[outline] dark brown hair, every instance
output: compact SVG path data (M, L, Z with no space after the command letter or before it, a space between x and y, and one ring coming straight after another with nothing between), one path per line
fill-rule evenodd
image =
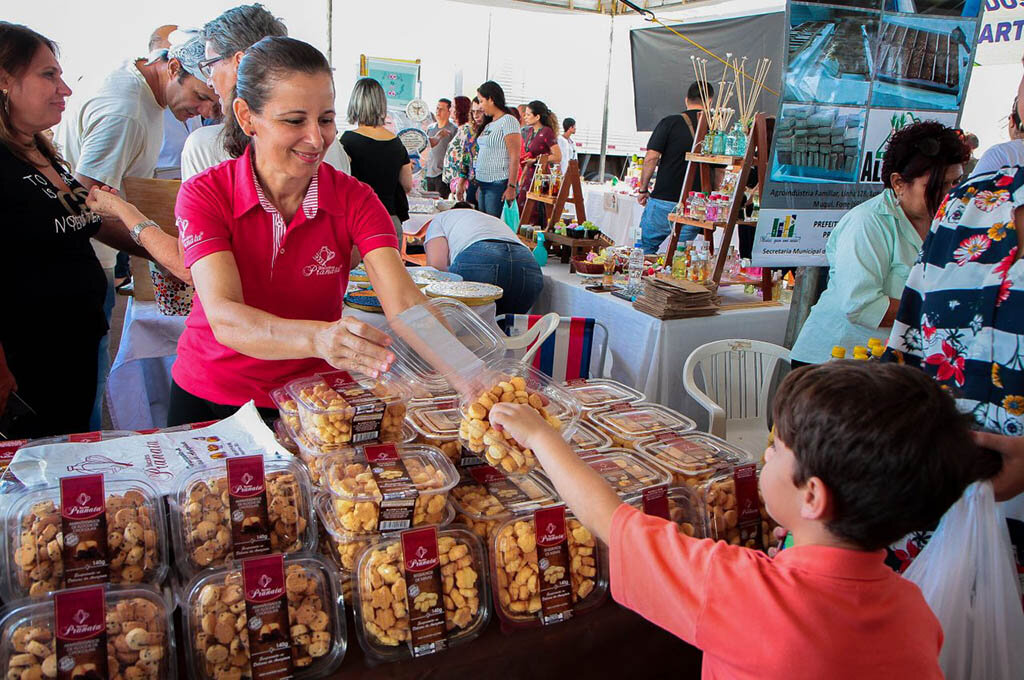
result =
M313 46L297 39L280 36L265 37L247 49L239 64L237 81L231 100L238 98L244 100L253 112L261 113L270 97L275 83L294 73L316 74L323 73L331 75L331 68L323 54ZM225 149L234 158L242 156L251 140L242 130L234 115L225 115Z
M461 126L468 122L472 101L467 97L459 95L454 98L454 115L455 121L458 126Z
M777 438L792 450L796 461L793 481L798 487L817 476L831 492L832 516L825 526L833 535L865 550L878 550L914 531L931 529L971 482L994 475L1002 464L997 455L978 448L970 434L970 417L957 411L953 398L922 371L908 366L855 361L839 361L794 369L780 385L772 407Z
M58 51L56 43L31 29L23 25L0 21L0 70L16 79L22 76L29 66L40 48L45 46L57 57ZM24 146L18 142L9 111L10 104L7 96L0 92L0 143L4 144L13 155L31 165L35 165L27 156ZM50 163L62 165L70 171L70 167L59 154L51 141L41 131L33 134L36 147Z
M541 124L548 127L557 135L559 131L559 124L556 116L545 103L539 100L530 101L526 106L535 115L539 117Z
M922 121L904 127L892 134L884 157L882 169L883 183L886 188L892 189L892 174L899 174L905 181L910 182L927 175L926 197L928 212L934 216L945 195L944 187L946 170L952 165L966 163L972 154L961 135L955 130L935 121Z

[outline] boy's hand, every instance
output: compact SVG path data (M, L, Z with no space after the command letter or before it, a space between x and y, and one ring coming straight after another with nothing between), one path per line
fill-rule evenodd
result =
M555 431L535 409L527 405L502 402L494 405L489 414L489 421L498 428L507 430L517 442L527 448L536 449L535 443L538 437L546 433L551 433Z
M1003 463L1001 470L992 480L995 501L1003 501L1011 499L1024 492L1024 437L1013 437L983 432L974 432L973 436L977 444L982 447L994 450L1001 454Z
M773 530L773 535L777 542L783 542L789 532L786 528L779 526ZM767 554L771 557L775 557L781 550L776 546L773 546L768 548Z

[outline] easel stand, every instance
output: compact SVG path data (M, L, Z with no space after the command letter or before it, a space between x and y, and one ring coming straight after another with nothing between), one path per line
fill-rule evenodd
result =
M580 180L579 166L577 160L570 160L558 192L555 196L528 191L520 217L521 223L525 223L527 216L531 215L536 204L541 203L553 206L547 220L547 224L541 225L545 231L551 229L560 219L566 203L570 203L575 206L577 220L581 223L586 220L583 195ZM538 166L534 173L549 173L548 156L542 156L538 161Z
M740 221L741 202L752 167L758 166L758 182L763 186L770 156L769 139L769 119L762 113L756 114L747 142L745 156L711 155L696 153L709 129L703 113L699 117L693 152L685 154L688 164L679 201L680 213L668 215L673 228L666 258L666 267L671 267L683 225L697 227L708 231L706 237L713 247L713 230L720 228L724 230L722 244L715 262L712 279L716 286L753 283L761 288L763 301L770 301L772 296L772 283L770 269L764 267L760 283L752 280L742 281L722 280L729 247L737 224L750 225L755 223ZM708 192L714 184L714 169L739 166L739 175L729 205L728 216L724 221L712 222L693 219L682 215L681 210L694 186L696 173L700 171L701 185Z

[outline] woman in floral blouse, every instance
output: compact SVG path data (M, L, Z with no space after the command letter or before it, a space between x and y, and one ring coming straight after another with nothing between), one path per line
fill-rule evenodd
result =
M466 200L466 193L473 178L473 167L477 149L476 139L479 128L478 120L482 123L483 116L477 103L464 96L456 96L454 100L455 118L458 129L446 152L442 173L442 180L450 186L456 201Z

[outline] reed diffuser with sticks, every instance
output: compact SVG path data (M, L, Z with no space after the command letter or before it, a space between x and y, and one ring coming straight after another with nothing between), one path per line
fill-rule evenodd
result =
M770 58L759 59L752 75L745 72L748 58L734 59L732 53L727 53L717 91L714 95L709 89L708 60L691 55L691 59L700 93L702 111L708 124L708 131L702 143L702 152L707 155L745 155L747 139L753 119L757 112L757 103L771 64ZM730 108L734 94L737 100L738 110ZM728 79L728 69L733 70L733 80Z

